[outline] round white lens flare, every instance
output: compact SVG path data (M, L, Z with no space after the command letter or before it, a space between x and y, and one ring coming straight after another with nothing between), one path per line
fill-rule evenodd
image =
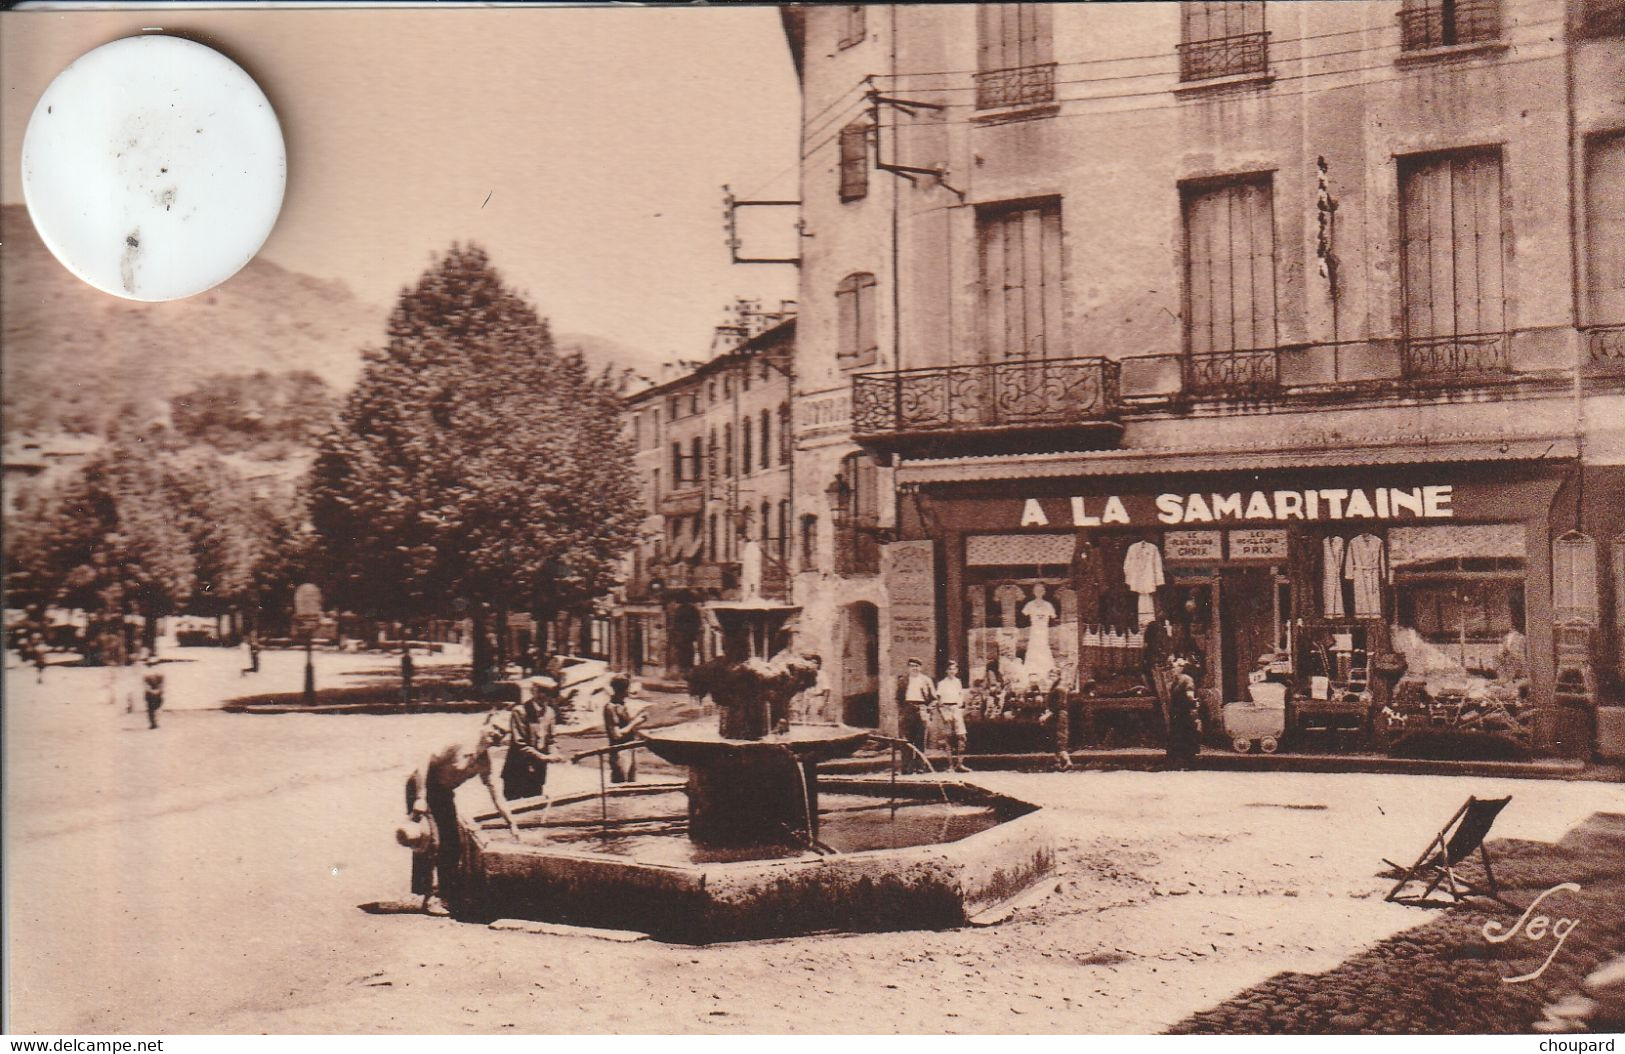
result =
M101 291L136 301L161 301L188 297L224 282L250 261L269 236L281 208L286 178L286 153L280 125L263 91L238 65L208 47L168 35L120 39L86 53L59 74L41 97L26 129L22 153L22 183L28 210L43 241L68 270Z

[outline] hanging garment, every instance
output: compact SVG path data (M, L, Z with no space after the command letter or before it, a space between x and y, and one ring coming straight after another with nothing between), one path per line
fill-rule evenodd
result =
M1049 627L1056 615L1056 609L1041 596L1036 596L1023 607L1022 612L1030 621L1026 653L1023 659L1024 670L1029 677L1037 676L1041 686L1047 686L1047 680L1055 668L1049 635Z
M1339 536L1327 536L1323 543L1322 575L1323 593L1323 614L1330 618L1344 615L1343 590L1342 584L1344 572L1345 540Z
M1154 593L1156 589L1165 583L1161 553L1155 544L1141 540L1130 546L1126 555L1124 565L1124 576L1127 587L1138 595L1136 628L1142 627L1155 619Z
M1350 540L1347 545L1345 577L1354 582L1354 614L1359 617L1378 617L1382 615L1381 589L1385 574L1385 553L1383 540L1374 534L1362 534Z

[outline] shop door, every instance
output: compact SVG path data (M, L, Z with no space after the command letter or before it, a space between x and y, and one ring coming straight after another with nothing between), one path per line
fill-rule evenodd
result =
M1248 675L1258 668L1258 657L1273 650L1275 634L1274 617L1274 576L1268 567L1227 567L1221 571L1221 604L1220 623L1221 655L1218 666L1221 676L1222 701L1227 702L1248 701Z

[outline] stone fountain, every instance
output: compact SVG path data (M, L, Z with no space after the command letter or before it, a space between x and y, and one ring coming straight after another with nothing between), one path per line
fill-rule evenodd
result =
M495 815L475 815L463 824L465 917L526 919L641 931L665 940L697 943L847 930L867 931L957 926L1021 893L1054 867L1050 839L1035 806L964 783L819 776L818 764L854 753L871 733L842 725L792 723L789 702L817 677L814 664L780 646L795 608L747 595L746 599L709 606L723 637L724 655L694 671L690 690L716 702L716 718L640 733L649 751L688 770L687 782L622 785L605 791L516 804L522 837L515 842Z

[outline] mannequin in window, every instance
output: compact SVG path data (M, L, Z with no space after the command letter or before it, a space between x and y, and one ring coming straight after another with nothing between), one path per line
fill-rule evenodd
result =
M1025 673L1039 678L1041 683L1047 682L1056 667L1050 646L1049 626L1056 616L1056 608L1045 598L1046 588L1043 584L1036 584L1033 597L1022 609L1022 613L1029 621L1029 636L1023 664Z

